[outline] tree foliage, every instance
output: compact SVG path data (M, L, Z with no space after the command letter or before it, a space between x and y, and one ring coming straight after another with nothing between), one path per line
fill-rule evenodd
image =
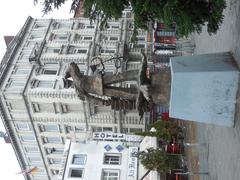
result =
M179 165L180 159L180 155L167 153L160 149L156 149L150 148L145 151L142 151L138 153L138 156L141 163L146 169L151 171L154 170L161 173L166 173L173 169L176 169L180 167Z
M138 135L145 136L153 136L158 138L166 142L169 142L173 139L171 138L177 137L178 133L182 130L181 129L176 122L170 121L158 121L151 126L154 127L156 131L154 132L149 131L147 132L139 132L135 133Z
M84 0L84 5L85 15L92 19L101 18L105 23L108 18L117 18L121 17L122 12L126 6L131 5L133 10L134 16L134 21L136 28L148 29L149 25L149 22L153 22L157 21L165 23L167 26L171 26L174 23L177 27L177 32L179 36L186 36L193 32L198 32L199 34L202 30L202 26L206 24L209 34L216 33L220 26L223 20L223 11L226 6L225 0ZM43 11L45 14L49 12L54 8L58 8L68 0L43 0ZM73 0L71 10L75 10L79 6L80 0ZM39 0L33 0L36 2Z
M67 0L45 0L41 1L37 0L34 0L34 4L38 4L38 3L42 4L43 8L42 13L43 11L43 15L47 14L54 10L54 9L58 9L64 4L65 4L66 1L69 1ZM76 11L80 4L80 1L82 0L72 0L72 3L70 8L70 12L72 12Z
M174 23L177 27L177 32L179 36L186 36L193 32L197 32L200 33L203 25L207 24L207 29L209 34L216 33L220 26L223 20L223 11L226 6L225 0L161 0L120 0L84 0L84 7L86 11L86 15L92 19L100 16L98 15L104 16L105 19L112 18L119 18L123 9L131 4L133 10L134 16L134 21L136 28L149 29L149 22L153 22L157 21L165 23L169 27Z

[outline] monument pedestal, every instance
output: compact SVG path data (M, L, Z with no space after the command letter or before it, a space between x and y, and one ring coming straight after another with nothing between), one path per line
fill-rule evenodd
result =
M234 127L235 110L239 80L239 70L235 61L231 53L227 52L222 53L197 55L186 57L175 57L170 59L171 73L171 82L170 105L170 117L175 118L219 125L231 127Z

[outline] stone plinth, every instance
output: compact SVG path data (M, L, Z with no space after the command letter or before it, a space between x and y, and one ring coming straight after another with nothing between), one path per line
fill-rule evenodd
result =
M171 75L170 70L168 67L157 72L151 76L152 91L151 95L154 103L156 104L169 105L170 94L171 82Z
M172 79L171 82L170 107L170 117L176 118L220 125L231 127L234 126L235 107L239 81L239 70L231 54L227 52L223 53L217 53L213 54L197 55L186 57L179 57L171 58L170 62Z

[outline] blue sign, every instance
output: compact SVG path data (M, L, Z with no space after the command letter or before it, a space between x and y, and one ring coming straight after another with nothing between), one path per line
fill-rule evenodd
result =
M120 152L125 148L121 145L119 145L115 148Z
M104 145L104 149L107 151L110 151L112 148L108 143L105 147Z

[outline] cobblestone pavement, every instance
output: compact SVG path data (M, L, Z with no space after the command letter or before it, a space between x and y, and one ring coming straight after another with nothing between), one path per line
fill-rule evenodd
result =
M201 145L194 147L190 147L199 154L198 158L199 172L209 171L209 175L198 175L201 180L240 180L240 109L239 102L237 102L237 108L235 123L235 127L233 128L221 127L219 126L196 123L196 134L197 142ZM202 34L193 34L193 41L195 42L196 46L194 54L199 54L215 52L232 51L236 60L240 65L240 0L227 0L227 7L224 12L225 16L224 21L220 29L216 35L209 36L204 27Z

